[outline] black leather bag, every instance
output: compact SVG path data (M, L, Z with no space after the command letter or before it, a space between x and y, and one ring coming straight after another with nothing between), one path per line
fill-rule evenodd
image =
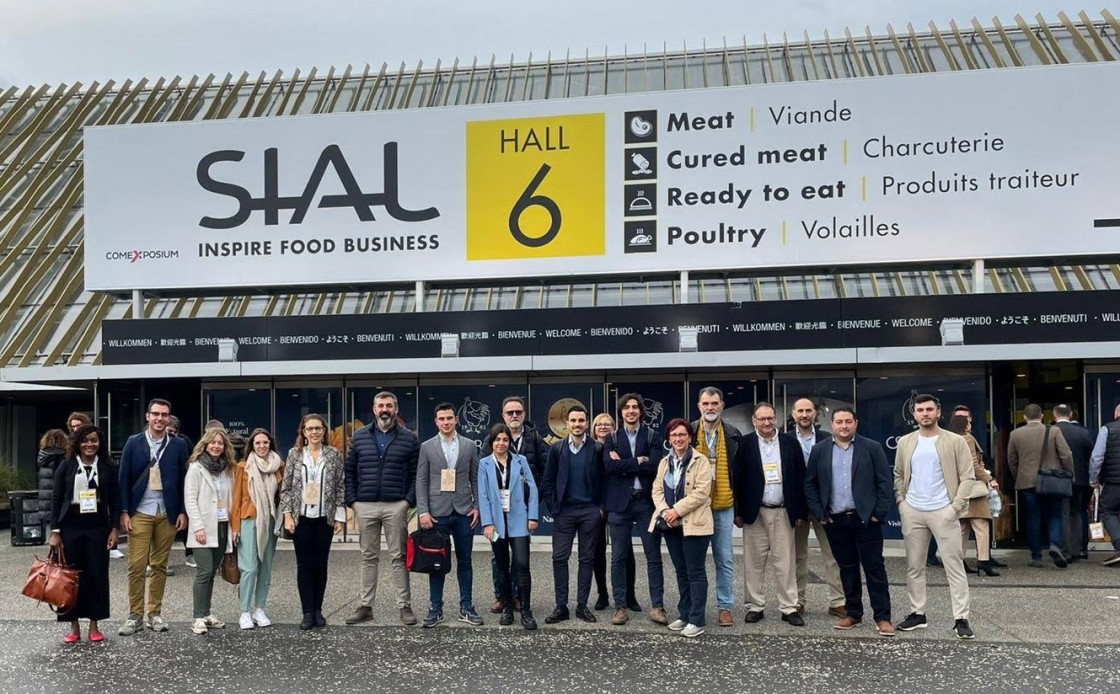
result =
M1047 426L1045 431L1039 470L1036 481L1036 493L1042 496L1051 496L1061 498L1071 498L1073 494L1073 473L1060 467L1053 469L1043 469L1041 465L1049 446L1050 431L1051 427Z

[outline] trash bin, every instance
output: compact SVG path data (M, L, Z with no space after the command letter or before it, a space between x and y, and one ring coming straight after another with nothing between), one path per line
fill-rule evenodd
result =
M39 490L23 490L21 491L9 491L10 509L11 544L15 546L25 546L44 545L46 537L46 529L39 512Z

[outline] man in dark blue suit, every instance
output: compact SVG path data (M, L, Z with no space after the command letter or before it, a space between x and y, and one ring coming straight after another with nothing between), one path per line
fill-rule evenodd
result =
M1092 488L1089 483L1089 466L1094 443L1092 436L1084 426L1072 420L1073 412L1069 405L1061 404L1053 408L1052 414L1056 425L1062 433L1071 450L1074 466L1073 495L1068 501L1066 529L1066 545L1065 549L1070 561L1088 560L1088 507L1092 494Z
M863 608L860 568L862 564L869 597L880 636L894 636L895 630L891 621L891 605L883 552L883 524L893 501L891 472L882 446L877 441L855 434L858 425L853 408L839 407L832 412L832 438L816 444L811 451L805 478L806 498L810 513L822 522L840 570L847 614L834 625L836 629L847 630L862 624Z
M629 392L618 399L618 413L622 426L604 442L604 467L607 474L603 507L608 514L611 542L611 574L612 596L616 608L611 624L622 625L629 621L627 597L626 558L632 551L632 527L637 524L646 560L651 603L650 621L667 626L668 622L664 607L661 535L651 533L648 528L654 509L651 493L652 485L660 459L658 446L661 438L644 423L645 409L642 396Z

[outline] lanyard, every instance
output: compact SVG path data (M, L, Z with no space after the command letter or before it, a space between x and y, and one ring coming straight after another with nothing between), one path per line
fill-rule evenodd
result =
M495 458L495 463L498 469L499 481L499 489L509 489L509 478L511 463L509 459L505 465L500 464Z
M149 464L153 466L158 464L167 446L169 435L166 434L161 441L159 446L155 453L151 453L151 444L155 442L150 437L146 431L145 436L148 443L151 457Z

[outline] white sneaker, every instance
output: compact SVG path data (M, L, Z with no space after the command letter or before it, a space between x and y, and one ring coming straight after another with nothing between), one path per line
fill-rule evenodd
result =
M668 625L669 630L676 632L682 631L688 624L679 618Z
M687 638L693 638L703 634L705 630L704 627L691 624L689 624L680 631L680 635Z
M202 635L207 634L208 630L206 620L202 618L193 619L192 628L192 632L197 635Z
M124 553L119 550L114 548L110 550L109 555L112 559L120 559L125 557Z
M240 614L239 623L240 629L244 630L248 630L253 629L255 625L252 617L249 612L244 612Z
M130 617L123 622L118 632L119 636L130 636L143 629L145 626L144 622L138 618Z
M258 607L252 614L252 621L259 627L266 627L271 626L272 623L265 613L263 609Z
M209 615L203 618L207 627L212 628L223 628L227 625L225 623L217 619L213 615Z
M164 621L160 615L153 615L148 618L147 627L156 632L166 632L169 628L168 624Z

